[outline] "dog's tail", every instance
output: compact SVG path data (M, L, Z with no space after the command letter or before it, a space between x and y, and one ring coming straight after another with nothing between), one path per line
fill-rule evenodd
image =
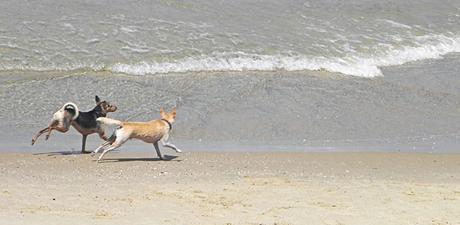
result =
M95 120L103 124L109 125L113 125L122 126L123 122L121 121L120 121L113 119L104 117L100 117Z
M67 111L71 114L72 114L72 120L75 120L79 115L79 110L76 104L71 102L67 102L69 103L63 104L65 105L61 108Z

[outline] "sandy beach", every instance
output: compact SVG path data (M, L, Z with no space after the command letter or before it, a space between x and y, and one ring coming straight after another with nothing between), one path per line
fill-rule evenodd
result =
M201 152L186 153L176 156L168 156L169 161L159 161L148 152L138 153L119 152L108 154L106 160L98 164L88 155L73 154L69 152L52 153L1 153L0 158L0 224L167 224L372 224L460 224L460 154L386 153L208 153Z

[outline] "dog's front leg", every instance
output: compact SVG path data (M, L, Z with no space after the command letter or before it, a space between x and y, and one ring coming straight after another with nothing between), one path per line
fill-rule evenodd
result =
M163 160L164 160L164 159L161 154L158 144L158 142L156 142L152 144L154 145L154 146L157 154L160 159Z
M87 152L85 151L86 143L87 135L82 135L82 146L81 153L84 154L89 153L91 152Z
M173 144L168 142L166 142L163 140L161 140L163 146L166 147L170 148L174 150L179 153L183 152Z

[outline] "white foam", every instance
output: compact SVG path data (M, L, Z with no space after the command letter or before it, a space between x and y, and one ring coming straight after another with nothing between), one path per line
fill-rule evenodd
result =
M393 26L393 27L407 29L412 29L412 27L408 25L401 23L391 20L385 19L380 20L384 22L385 22Z
M311 59L302 57L289 57L278 55L274 56L266 55L253 55L243 54L239 56L227 57L216 57L188 58L172 62L154 63L148 62L143 62L135 64L126 64L118 63L112 66L109 70L114 72L138 75L165 73L171 73L211 71L267 71L284 70L288 71L309 70L317 70L324 69L333 72L338 72L346 74L361 76L369 76L379 75L375 68L369 68L365 65L356 65L352 67L343 63L338 60L332 60L325 58L315 58ZM366 74L362 73L366 70Z
M97 38L93 38L93 39L86 40L85 43L88 44L93 44L98 43L101 41Z
M128 50L132 52L139 53L145 53L150 52L150 50L146 48L137 48L128 46L124 46L120 49L127 50Z
M376 67L379 71L378 75L383 75L378 67L385 66L390 66L401 65L405 63L426 59L437 59L449 53L460 52L460 36L449 37L442 35L431 35L429 36L425 36L415 37L417 45L413 46L405 46L398 48L393 48L385 52L383 55L372 58L356 58L355 61L371 66Z
M387 50L370 56L351 54L341 58L333 58L301 56L267 55L247 54L242 52L201 57L191 57L171 62L142 62L135 64L130 64L118 63L107 69L118 73L124 73L138 75L177 72L216 71L265 71L284 70L288 71L309 70L324 70L362 77L374 77L383 75L379 67L384 66L400 65L409 62L425 59L432 59L439 58L446 54L454 52L460 52L460 37L449 37L442 35L433 35L429 36L422 36L415 38L414 46L389 47L385 45Z
M412 38L411 46L397 46L383 43L368 50L370 53L366 54L351 51L344 56L340 57L309 56L307 55L266 55L250 54L242 52L223 53L193 57L189 57L165 62L145 61L137 63L117 63L110 65L99 63L86 64L83 62L71 62L61 65L8 65L0 64L0 70L30 70L39 71L62 70L60 71L86 69L96 71L111 71L117 73L123 73L136 75L192 72L215 71L270 71L283 70L288 71L311 70L324 70L362 77L375 77L383 75L379 67L399 65L409 62L425 59L434 59L439 58L446 54L456 52L460 52L460 35L454 35L427 35ZM134 48L130 46L125 46L124 49L136 52L146 52L147 50L143 48Z
M68 63L70 64L57 65L53 64L49 65L30 65L26 64L22 65L8 65L0 64L0 71L35 71L39 72L56 71L74 71L81 70L100 71L104 71L105 65L96 63L93 63L89 65L84 63L71 63L73 64Z
M126 33L132 33L137 32L137 29L136 28L132 26L124 27L123 26L119 29L123 32Z

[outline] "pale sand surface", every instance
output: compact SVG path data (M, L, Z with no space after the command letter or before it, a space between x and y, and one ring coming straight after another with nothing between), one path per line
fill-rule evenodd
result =
M152 157L154 153L123 153L108 153L106 161L98 164L88 155L57 153L40 154L26 153L0 153L0 224L10 225L21 224L238 224L420 224L460 224L460 154L376 153L184 153L168 161L158 161Z

